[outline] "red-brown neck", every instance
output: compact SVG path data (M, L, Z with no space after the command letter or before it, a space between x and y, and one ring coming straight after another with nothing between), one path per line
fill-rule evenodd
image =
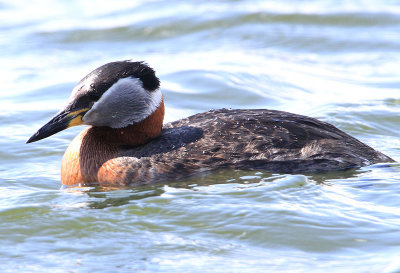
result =
M161 134L164 115L164 102L162 101L157 109L148 117L142 121L124 128L115 129L107 127L90 127L85 130L73 140L63 156L62 167L61 173L62 183L66 185L75 185L79 183L91 183L99 180L97 176L99 170L105 162L117 156L119 146L123 145L134 146L142 145L147 143Z
M102 140L102 142L119 145L126 145L135 146L142 145L157 137L161 134L163 121L164 117L164 104L163 99L159 106L152 114L142 121L127 127L115 129L107 127L91 127L90 132L93 136Z

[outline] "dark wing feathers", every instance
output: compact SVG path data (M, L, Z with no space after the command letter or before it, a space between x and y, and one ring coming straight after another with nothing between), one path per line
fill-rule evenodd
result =
M162 135L148 144L139 147L126 149L121 155L129 157L124 160L131 160L131 173L135 174L135 181L145 184L147 180L162 179L176 179L196 172L216 169L224 167L242 169L262 169L266 171L282 173L299 173L338 170L381 162L392 162L393 160L331 125L313 118L303 116L280 111L262 110L236 110L220 109L198 114L165 125ZM146 162L146 167L142 168L138 165L141 161Z

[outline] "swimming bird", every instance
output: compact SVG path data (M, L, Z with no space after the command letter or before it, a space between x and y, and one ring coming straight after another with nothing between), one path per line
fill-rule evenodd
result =
M394 162L391 158L377 151L344 132L329 124L310 117L279 111L260 109L228 109L212 110L163 125L164 111L164 100L160 88L160 82L153 69L145 63L126 60L108 63L92 71L75 86L65 107L31 137L26 143L34 142L50 136L67 128L81 124L90 126L73 139L62 158L61 177L62 184L70 186L83 185L118 186L149 184L164 181L181 179L198 173L225 168L249 170L262 170L275 173L301 173L333 171L363 166L380 162Z

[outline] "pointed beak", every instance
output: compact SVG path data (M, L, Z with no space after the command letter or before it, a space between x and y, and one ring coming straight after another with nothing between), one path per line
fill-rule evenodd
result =
M68 110L63 110L60 112L34 134L30 137L26 143L30 143L46 138L59 132L70 127L75 126L82 124L82 118L86 113L90 109L88 108L78 110L74 111Z

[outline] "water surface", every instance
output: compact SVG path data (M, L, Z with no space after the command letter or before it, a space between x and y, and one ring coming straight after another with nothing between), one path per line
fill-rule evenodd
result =
M381 164L348 171L316 175L290 175L261 172L222 171L180 182L168 181L157 186L119 189L60 189L60 164L62 155L71 140L83 127L73 128L36 143L25 145L25 141L61 107L75 84L91 70L109 61L129 59L144 60L154 67L161 80L167 108L166 122L214 108L263 108L283 110L312 116L331 123L395 159L400 160L399 122L400 114L400 4L396 1L233 1L98 1L39 0L34 2L4 1L0 3L0 108L0 271L6 272L327 272L400 272L400 164Z

